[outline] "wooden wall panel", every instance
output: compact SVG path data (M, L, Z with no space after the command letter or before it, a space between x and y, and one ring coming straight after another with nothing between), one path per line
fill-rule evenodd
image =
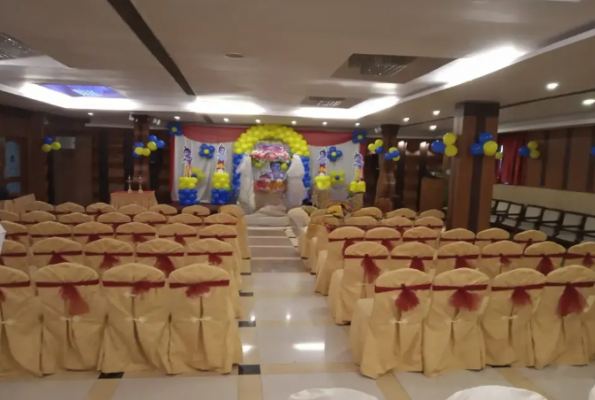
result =
M566 138L567 130L563 129L549 131L549 138L546 143L540 144L540 148L543 148L547 150L546 158L542 155L543 160L542 161L545 167L545 182L544 187L552 189L561 190L564 177L564 170L563 165L566 149ZM535 160L527 160L530 162Z
M525 159L525 186L540 187L541 183L542 165L542 158L535 160ZM527 142L532 140L536 141L541 144L542 149L540 150L543 152L547 150L543 148L544 137L544 133L540 131L527 132Z
M571 129L569 145L570 143L567 181L567 185L566 189L572 191L583 192L588 191L588 184L587 180L589 174L579 171L588 171L590 163L590 152L586 150L591 148L591 128L586 127Z

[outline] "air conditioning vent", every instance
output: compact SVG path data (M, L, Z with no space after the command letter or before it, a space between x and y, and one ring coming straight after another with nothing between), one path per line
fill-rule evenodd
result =
M327 97L309 96L308 100L318 107L338 107L342 104L341 103L345 101L345 98L335 98Z
M40 55L38 52L28 47L19 41L3 33L0 33L0 60L6 60L22 58L30 57Z
M351 68L359 68L361 75L376 76L392 76L400 72L412 63L417 57L402 56L380 55L358 54L352 54L348 60L348 66Z

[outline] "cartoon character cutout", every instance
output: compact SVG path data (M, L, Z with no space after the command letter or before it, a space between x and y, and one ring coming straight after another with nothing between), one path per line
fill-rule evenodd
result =
M191 177L192 173L192 162L191 149L184 145L183 150L183 154L182 163L184 166L184 177Z
M354 181L358 182L363 179L363 170L364 160L363 156L359 153L355 153L354 156L354 164L353 164L355 168Z
M319 176L324 175L326 175L327 170L326 167L328 163L329 160L328 160L326 148L324 148L320 151L319 155L318 160L317 159L319 165L318 174Z
M217 151L216 157L217 163L216 167L216 171L225 171L225 163L227 159L226 150L223 144L219 144Z

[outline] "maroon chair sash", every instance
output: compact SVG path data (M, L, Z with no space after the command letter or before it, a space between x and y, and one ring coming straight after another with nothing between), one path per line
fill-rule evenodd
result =
M525 254L524 257L527 258L541 258L536 269L538 271L545 275L547 275L554 270L554 265L551 259L552 257L563 258L565 255L565 253L555 253L551 254L541 254L529 255Z
M2 290L2 289L17 288L21 288L30 287L30 281L23 281L21 282L1 283L0 284L0 302L4 302L6 299L6 297Z
M66 233L64 234L34 234L28 235L32 238L50 238L55 237L68 238L72 237L70 233Z
M423 261L431 261L433 260L433 256L421 256L423 257L415 256L407 256L395 255L391 255L391 259L398 260L410 260L411 262L409 266L409 268L415 269L420 271L425 272L425 267Z
M367 254L365 255L344 255L344 259L362 259L361 265L364 270L364 282L368 283L372 283L377 278L380 273L380 269L373 260L384 260L388 259L388 256L371 256Z
M237 223L229 222L224 223L218 222L204 222L204 225L210 226L215 225L222 225L233 226L237 225Z
M403 237L402 240L404 242L419 242L424 243L427 241L434 241L438 238L436 237Z
M431 282L426 284L414 285L407 286L403 284L399 287L385 287L375 286L375 293L384 293L392 291L400 290L401 291L395 301L395 306L400 310L404 312L412 310L416 308L419 304L419 300L415 291L420 290L430 290L431 286Z
M200 256L207 255L208 257L208 263L212 265L218 266L222 264L223 261L221 257L226 256L233 256L233 252L189 252L188 251L187 256Z
M49 261L49 265L61 263L69 261L64 258L64 256L76 256L83 255L83 251L67 251L55 252L37 252L33 253L33 256L45 256L49 255L51 257Z
M545 286L550 287L564 287L564 290L559 299L558 306L558 313L561 317L565 317L572 313L582 313L587 304L585 299L576 288L590 288L594 286L595 282L591 281L592 282L569 282L565 283L553 282L546 282Z
M103 237L109 237L113 236L113 233L78 233L73 235L75 236L73 237L88 237L87 243L90 243L99 240Z
M477 255L438 255L437 258L438 259L442 260L447 259L455 259L455 269L464 268L470 268L472 267L468 264L467 260L477 260L479 257L478 253Z
M175 242L176 242L182 245L186 245L186 241L185 238L197 238L197 233L193 233L195 234L182 234L164 235L160 235L160 237L164 238L168 238L173 237Z
M440 242L462 242L473 243L475 242L475 238L467 239L446 238L444 238L440 237Z
M23 257L27 257L27 253L25 252L21 252L17 253L11 253L1 254L0 257L0 265L6 265L4 262L3 258L7 257L9 258L13 257L18 258Z
M74 316L85 314L89 312L89 307L78 291L77 286L91 286L98 285L100 281L98 280L86 280L88 281L66 282L36 282L36 288L60 288L59 292L63 300L65 300L68 304L68 311L69 315Z
M147 235L148 236L154 237L155 233L151 232L141 233L120 233L116 232L116 235L124 236L125 235L130 235L133 243L143 243L148 241Z
M390 251L392 251L394 247L392 243L392 241L398 241L401 239L399 238L364 238L365 241L371 241L378 242L385 247Z
M341 252L344 256L346 248L352 245L357 241L362 241L365 239L361 238L357 237L358 238L328 238L328 242L332 243L333 242L339 242L343 241L342 252Z
M421 225L419 224L415 225L414 223L414 227L426 227L432 229L439 229L443 228L443 225L435 225L427 224Z
M114 267L119 261L119 257L124 257L128 256L129 257L133 256L133 253L129 252L85 252L85 256L103 256L103 259L100 265L100 269L109 269Z
M14 233L6 233L5 238L9 240L18 240L18 237L28 236L28 233L26 232L16 232Z
M449 303L452 307L465 309L469 311L477 311L479 307L480 297L476 294L471 292L476 291L487 290L488 286L487 284L483 285L473 285L457 286L435 285L432 288L433 291L446 291L453 290L455 291L449 300Z
M512 263L512 259L518 259L522 258L522 255L518 254L503 254L499 253L501 254L482 254L480 258L485 259L499 258L502 265L508 266Z
M545 284L532 284L534 285L512 286L492 286L491 290L495 292L512 290L511 301L516 307L521 307L532 304L531 296L526 290L535 290L544 288Z
M161 270L167 276L176 269L170 257L184 257L184 252L164 253L157 253L141 252L137 253L137 257L152 257L156 258L155 267Z
M590 253L582 254L571 253L567 253L566 255L566 259L571 260L582 259L581 264L582 265L589 268L594 266L595 265L595 261L593 257Z
M230 282L229 280L221 280L219 281L207 281L191 283L180 283L176 282L169 285L171 289L186 288L186 296L191 298L198 297L210 292L210 287L225 287L229 286Z
M211 235L207 234L207 235L202 234L201 233L200 238L213 238L221 241L225 241L225 239L233 239L237 238L237 235Z
M165 281L156 282L146 281L129 282L113 281L105 281L105 279L102 283L104 287L117 288L125 287L129 287L133 288L133 294L138 295L148 292L150 289L154 289L161 288L165 287Z

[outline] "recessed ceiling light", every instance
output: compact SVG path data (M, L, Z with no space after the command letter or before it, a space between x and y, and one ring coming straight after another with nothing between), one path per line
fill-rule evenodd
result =
M227 122L225 123L229 122L229 119L227 118L222 119L225 121L223 122Z
M411 119L408 117L407 117L403 118L404 123L405 122L407 122Z
M326 126L327 124L327 122L323 122L322 124Z
M428 128L431 130L435 130L437 127L437 125L432 125Z
M437 116L438 115L440 114L440 110L435 110L434 112L433 110L433 115Z
M295 121L290 122L293 124L291 125L295 125L298 123Z
M259 123L260 125L261 121L260 119L256 119L255 121L258 125Z
M88 112L89 117L90 116L91 116L95 115L91 112Z
M360 123L358 122L356 123L355 124L356 127L360 126Z
M582 104L587 106L595 104L595 99L587 99L583 101Z
M226 56L224 57L234 59L241 59L245 56L239 53L228 53L224 55Z
M175 121L176 120L180 120L180 117L178 116L174 116Z
M546 85L546 89L549 90L554 90L560 85L556 82L551 82L553 83L549 83Z

